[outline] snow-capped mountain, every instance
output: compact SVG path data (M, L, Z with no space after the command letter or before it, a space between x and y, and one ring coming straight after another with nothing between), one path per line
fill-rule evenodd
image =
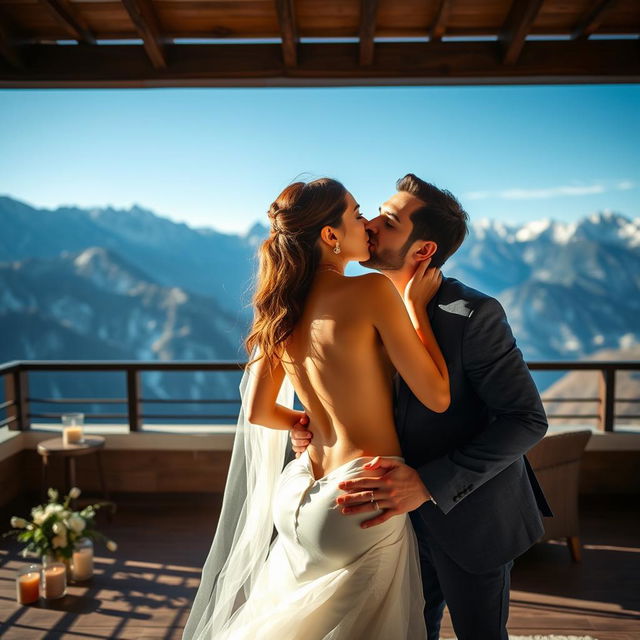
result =
M637 319L640 311L640 219L631 220L619 214L608 212L589 216L575 223L562 223L545 220L510 227L498 222L484 220L471 226L469 238L444 267L446 273L496 297L503 303L520 346L528 359L582 358L597 350L605 348L618 349L640 341L640 324Z
M255 250L267 233L267 227L257 223L245 234L224 234L211 229L196 229L170 221L136 205L130 209L60 207L54 210L36 209L9 197L0 197L0 329L0 361L16 358L105 358L107 352L118 358L211 359L242 357L239 346L249 319L250 283L255 267ZM604 211L567 224L546 219L515 226L488 220L474 222L462 247L443 268L444 273L498 298L504 304L519 344L527 359L583 358L600 349L626 349L640 341L640 220Z
M225 360L242 359L238 346L242 331L237 319L220 307L214 299L190 292L178 287L165 287L154 282L152 278L110 251L101 247L90 247L78 253L65 251L55 258L34 258L0 264L0 357L2 361L19 359ZM186 394L178 397L208 397L206 378L171 380L171 390L174 398L179 388ZM166 374L144 375L157 397L169 397ZM223 397L233 397L236 387L228 378L217 386ZM101 391L95 395L104 396L104 378ZM106 387L113 389L113 379Z
M253 270L254 245L251 239L241 235L225 234L209 229L193 229L184 224L172 222L138 206L127 209L106 208L85 210L75 207L60 207L54 210L36 209L26 204L5 196L0 197L0 262L36 257L41 258L54 258L64 251L78 252L92 246L108 249L153 278L158 284L170 287L177 286L196 293L215 298L220 306L235 315L239 312L247 319L249 298L246 294Z

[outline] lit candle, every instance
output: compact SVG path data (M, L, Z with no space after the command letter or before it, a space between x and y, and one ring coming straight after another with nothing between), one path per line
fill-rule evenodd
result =
M55 599L63 597L66 593L66 569L64 564L60 563L52 563L44 568L44 585L43 594L45 599Z
M87 543L79 544L73 553L73 576L75 580L82 581L90 579L93 575L93 546L90 540Z
M83 438L83 430L81 426L69 426L63 428L63 446L70 446L68 445L81 442Z
M19 571L16 581L16 599L19 604L27 604L37 602L39 598L40 586L40 568L36 565L31 565Z

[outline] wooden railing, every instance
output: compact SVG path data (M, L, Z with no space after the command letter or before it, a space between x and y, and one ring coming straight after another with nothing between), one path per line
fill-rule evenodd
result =
M640 404L640 396L631 398L616 397L616 372L621 371L640 371L640 361L552 361L550 362L527 362L529 369L533 371L593 371L599 373L599 392L598 397L592 398L583 397L563 398L542 398L543 402L564 403L596 403L597 413L589 414L547 414L548 419L596 419L601 430L609 432L614 431L616 418L623 418L627 420L639 419L640 415L626 413L622 415L616 413L616 404Z
M126 406L126 412L116 413L85 413L86 418L120 420L127 422L131 431L139 430L144 419L203 420L228 420L235 423L237 412L199 414L148 414L141 411L142 404L196 404L220 406L239 404L239 398L183 399L169 399L145 398L141 396L140 374L147 371L178 371L239 372L245 367L245 362L212 362L208 361L178 362L108 361L14 361L0 365L0 376L4 379L5 401L0 403L0 411L7 413L4 418L0 417L0 427L9 426L13 431L30 429L33 418L60 420L62 412L42 412L32 411L32 405L37 403L75 405L107 404ZM600 389L598 397L542 398L544 402L563 403L591 403L597 406L597 412L586 414L548 414L549 419L597 420L599 428L605 431L614 431L616 418L640 419L640 415L616 413L616 404L640 404L640 397L626 398L616 398L616 372L621 371L640 371L640 361L556 361L552 362L528 362L531 371L593 371L599 373ZM42 398L29 396L29 373L46 372L103 372L110 371L121 372L126 378L127 397L123 398Z

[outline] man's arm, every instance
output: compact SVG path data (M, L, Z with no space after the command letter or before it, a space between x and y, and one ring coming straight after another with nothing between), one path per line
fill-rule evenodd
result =
M464 334L462 355L464 370L475 391L488 408L493 419L477 436L449 454L422 465L417 471L422 481L434 498L439 508L446 514L468 495L514 462L540 440L547 431L547 420L539 394L520 351L517 346L503 309L497 300L489 297L473 311L468 319Z

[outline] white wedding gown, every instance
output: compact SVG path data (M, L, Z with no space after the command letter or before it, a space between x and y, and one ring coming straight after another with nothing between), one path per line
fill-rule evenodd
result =
M275 496L273 516L278 533L267 560L247 601L235 614L225 630L211 637L222 640L402 640L419 640L427 636L424 628L422 587L414 532L407 516L396 516L377 526L365 529L359 528L359 523L374 516L372 512L356 516L346 516L336 507L335 498L343 492L338 489L339 481L364 475L361 466L372 458L359 458L349 461L318 480L314 479L309 457L306 453L289 463L282 473Z
M288 447L288 433L248 424L244 403L255 380L247 368L240 387L242 403L221 513L212 546L203 568L201 581L182 640L426 640L423 612L424 604L416 537L407 515L393 517L382 524L362 530L358 524L376 514L343 515L334 499L343 493L337 486L343 480L371 474L361 468L370 458L358 458L347 462L316 481L307 451L282 468ZM286 377L277 402L290 408L293 404L293 389Z

